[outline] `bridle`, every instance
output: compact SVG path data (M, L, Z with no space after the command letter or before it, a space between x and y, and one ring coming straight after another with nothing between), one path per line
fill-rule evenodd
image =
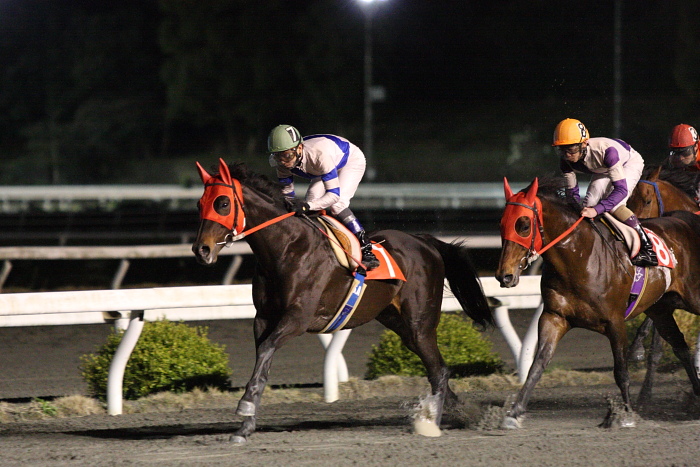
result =
M198 162L197 166L204 186L204 192L198 203L200 218L218 223L230 231L218 245L231 246L234 242L263 228L294 215L294 213L287 213L262 223L246 231L246 220L243 193L240 181L231 177L228 165L220 158L219 175L211 176ZM216 199L222 196L228 196L232 201L232 208L227 215L222 215L217 212L215 206Z
M508 206L517 206L525 208L532 212L532 216L526 216L530 218L530 241L528 246L526 237L520 237L517 233L515 239L506 237L512 237L512 235L502 235L503 239L513 241L523 246L527 249L527 255L520 261L519 269L524 270L539 257L542 246L545 241L545 237L543 225L540 212L537 207L537 202L531 206L524 203L511 201L513 202L506 202L506 210L508 210ZM520 238L523 238L524 241L520 241Z
M659 212L658 217L662 217L664 213L664 206L660 192L657 183L647 180L639 180L639 183L644 183L652 186L654 189L656 195L658 206Z
M513 194L506 179L504 183L506 196L506 207L501 220L501 236L504 241L511 241L524 247L527 251L526 255L522 258L518 267L521 271L526 269L546 251L571 233L583 219L583 215L572 225L555 239L545 245L545 237L541 202L537 196L538 183L536 178L527 193L521 192ZM516 224L517 220L523 216L530 219L530 235L525 237L517 233Z

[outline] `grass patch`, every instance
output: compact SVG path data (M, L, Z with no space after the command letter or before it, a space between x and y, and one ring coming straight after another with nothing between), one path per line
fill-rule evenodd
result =
M235 408L242 395L242 390L230 391L208 388L194 390L184 393L173 393L165 392L154 394L132 401L124 401L124 414L180 412L193 409ZM78 395L57 398L50 401L38 399L25 403L14 403L0 402L0 423L21 422L107 414L106 405L95 398ZM388 375L372 380L353 378L339 386L340 400L360 400L383 397L404 397L411 398L423 396L431 389L425 377ZM587 372L556 369L543 375L537 388L573 387L615 384L612 372ZM479 391L515 391L521 386L516 375L492 374L487 376L478 376L450 379L450 385L456 393ZM265 391L262 404L267 405L323 401L323 388L293 388L273 389L268 387ZM630 373L632 381L640 383L643 379L645 372L640 370ZM683 372L666 376L683 382L687 380ZM47 411L47 403L52 408Z

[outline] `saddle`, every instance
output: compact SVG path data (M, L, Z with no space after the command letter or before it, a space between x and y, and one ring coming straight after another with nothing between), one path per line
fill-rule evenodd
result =
M626 245L630 253L630 258L635 257L639 252L641 245L641 241L636 231L631 227L625 224L614 217L610 213L606 212L600 219L603 224L608 228L618 241L623 241ZM659 265L664 267L671 268L675 267L676 261L674 254L667 246L664 241L653 232L645 228L645 231L649 237L656 253Z
M357 269L358 264L355 258L362 258L360 243L356 236L345 227L341 222L334 218L325 214L322 214L317 218L329 237L329 242L334 253L340 265L353 272ZM373 251L380 262L380 266L370 271L366 271L366 279L371 280L378 280L395 279L406 281L405 277L400 268L391 255L382 245L372 241Z

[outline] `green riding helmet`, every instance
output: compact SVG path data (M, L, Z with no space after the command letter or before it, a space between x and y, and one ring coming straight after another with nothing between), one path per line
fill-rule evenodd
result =
M279 125L273 128L268 137L268 149L270 153L274 153L294 148L302 142L302 138L298 130L294 127L290 125Z

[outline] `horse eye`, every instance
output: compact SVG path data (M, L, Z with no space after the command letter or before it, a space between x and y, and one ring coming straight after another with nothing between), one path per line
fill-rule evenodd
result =
M522 237L527 237L530 235L531 227L531 223L529 217L522 216L516 221L515 225L515 229L517 234Z

